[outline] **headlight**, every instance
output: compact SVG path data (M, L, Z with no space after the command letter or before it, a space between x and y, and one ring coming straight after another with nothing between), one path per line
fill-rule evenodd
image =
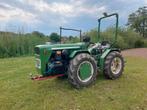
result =
M35 47L34 50L36 54L40 54L40 49L37 47Z
M45 48L43 52L44 52L44 55L47 55L48 52Z
M42 69L41 68L41 60L37 58L36 61L36 68Z

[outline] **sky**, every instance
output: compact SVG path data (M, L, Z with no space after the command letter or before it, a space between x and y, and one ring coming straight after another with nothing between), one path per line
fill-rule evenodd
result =
M59 28L60 26L64 27L80 29L85 32L96 27L97 27L97 19L101 17L104 12L110 13L114 13L115 12L119 13L120 18L119 19L119 24L124 27L126 23L127 25L127 19L129 14L135 11L140 7L147 6L147 0L0 0L0 31L20 32L20 31L25 33L34 31L38 31L48 35L52 32L59 32ZM110 24L109 20L107 24Z

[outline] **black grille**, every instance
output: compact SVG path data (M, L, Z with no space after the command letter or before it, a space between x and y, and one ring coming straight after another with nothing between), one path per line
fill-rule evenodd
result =
M37 47L35 47L34 50L36 54L40 54L40 49Z

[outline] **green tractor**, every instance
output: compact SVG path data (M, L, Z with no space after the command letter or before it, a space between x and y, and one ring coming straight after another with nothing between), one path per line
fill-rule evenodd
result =
M62 77L67 76L68 82L76 88L86 87L92 84L96 79L99 72L103 72L104 76L109 79L115 79L119 78L122 74L124 67L124 58L122 57L120 49L114 47L115 42L116 43L117 38L118 22L119 15L116 13L108 15L107 13L104 13L104 17L101 17L98 21L98 39L97 43L94 43L90 42L90 37L86 37L82 39L81 34L81 30L62 28L60 28L60 36L62 36L62 30L68 30L79 31L80 33L80 37L81 43L65 44L61 43L61 42L57 44L53 44L37 45L34 50L35 50L36 64L37 71L41 74L41 76L31 78L34 80L39 80L46 79L54 77ZM113 42L101 40L100 34L100 30L101 22L102 20L112 16L116 17L116 25L115 36L111 38L113 38Z

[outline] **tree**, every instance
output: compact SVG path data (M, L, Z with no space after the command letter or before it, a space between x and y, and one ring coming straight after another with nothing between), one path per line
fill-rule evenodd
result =
M140 8L135 12L129 15L128 22L128 24L127 25L137 32L141 34L140 35L147 38L147 7L142 7Z
M40 37L45 37L45 35L44 34L37 31L33 31L32 34L32 35Z
M73 40L74 37L70 35L69 38L70 41Z
M50 38L51 42L59 42L60 40L60 36L56 33L51 33Z

